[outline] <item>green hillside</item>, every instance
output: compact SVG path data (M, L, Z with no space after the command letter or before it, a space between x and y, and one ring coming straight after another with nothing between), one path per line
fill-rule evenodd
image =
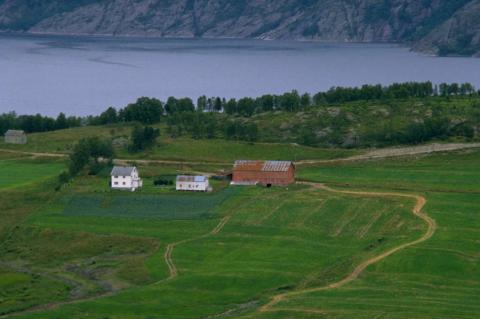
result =
M34 134L29 144L0 151L1 162L15 174L3 174L0 192L0 314L15 318L164 318L473 318L480 314L476 238L480 222L478 214L480 150L469 150L392 159L314 162L298 166L297 178L330 186L326 188L300 184L285 188L231 187L224 181L214 181L214 194L178 194L170 187L153 187L155 177L199 171L216 173L235 157L292 159L294 149L300 158L324 160L352 156L359 152L277 144L248 143L217 140L172 139L164 137L152 152L134 157L188 161L190 164L153 162L137 164L146 184L145 190L134 193L111 192L108 187L108 169L95 176L80 175L56 192L56 177L65 167L64 159L16 152L69 152L75 141L90 134L108 136L128 132L129 126L101 126ZM424 196L427 202L422 211L435 220L437 227L428 226L425 220L412 214L415 201L410 195ZM337 288L318 289L341 282L356 270L359 265L385 253L385 257L375 262ZM397 193L385 197L374 192ZM412 244L392 254L387 252ZM40 142L47 136L53 143ZM286 297L271 303L278 295Z

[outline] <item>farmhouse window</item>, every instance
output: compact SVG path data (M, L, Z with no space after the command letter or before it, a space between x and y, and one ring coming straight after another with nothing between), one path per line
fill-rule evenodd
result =
M118 185L118 182L114 182L114 185Z
M123 185L126 185L126 182L123 182Z

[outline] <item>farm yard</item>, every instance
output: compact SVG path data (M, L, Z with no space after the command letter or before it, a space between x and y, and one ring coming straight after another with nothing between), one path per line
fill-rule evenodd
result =
M382 159L367 161L316 163L298 166L297 178L319 184L299 184L286 187L228 187L221 182L213 194L177 194L172 190L149 187L137 193L109 192L103 177L80 177L58 192L53 192L54 177L64 168L59 159L15 159L15 165L37 166L38 178L27 184L10 175L3 178L6 187L0 191L0 215L5 222L0 226L0 317L27 318L373 318L477 318L480 313L480 286L478 230L480 226L480 170L480 151L470 150L402 158L394 160ZM431 230L425 220L411 213L416 201L400 194L422 195L427 201L423 211L435 220L436 228L429 238L385 257L368 266L352 280L333 289L321 289L339 282L354 272L357 266L400 246L416 241ZM156 175L219 169L208 165L138 165L150 186ZM259 144L251 145L260 159L271 150ZM8 163L19 155L12 153L1 158ZM398 195L378 196L374 192L398 193ZM177 158L166 151L162 158Z

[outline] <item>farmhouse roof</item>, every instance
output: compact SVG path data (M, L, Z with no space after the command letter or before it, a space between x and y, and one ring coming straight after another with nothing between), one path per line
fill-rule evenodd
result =
M206 182L208 178L205 176L193 176L183 175L179 175L176 180L179 182Z
M25 134L26 133L22 130L7 130L7 133L6 131L5 136L24 136Z
M111 172L111 176L131 176L133 172L136 168L132 166L126 167L118 166L114 166Z
M287 172L294 162L288 161L263 161L241 160L237 160L234 165L234 169L238 171L253 171L276 172Z

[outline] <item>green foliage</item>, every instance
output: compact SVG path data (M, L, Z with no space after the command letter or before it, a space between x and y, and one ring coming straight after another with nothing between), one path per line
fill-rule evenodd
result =
M98 124L102 125L109 124L113 124L118 122L119 120L119 116L115 108L111 107L110 107L100 115L98 120ZM133 118L133 114L129 116L132 116Z
M172 115L173 114L187 112L193 112L195 109L193 102L190 98L183 98L177 99L174 97L169 97L165 105L165 110L168 114ZM200 103L204 102L200 99Z
M99 163L99 158L108 159L113 159L114 153L111 142L95 137L90 138L85 138L80 140L75 146L69 158L69 172L71 176L74 176L81 172L84 168L88 166L91 173L98 171Z
M311 129L305 127L301 129L299 133L298 143L302 145L304 145L311 146L316 144L317 140L315 134Z
M39 132L46 132L61 129L77 127L81 126L81 118L72 116L67 118L62 112L56 119L49 117L43 116L39 114L33 115L18 115L12 112L13 113L6 113L0 114L0 134L2 135L9 129L18 129L23 130L28 133Z
M149 124L158 123L162 116L164 110L163 108L163 104L159 99L145 97L141 97L134 103L128 105L123 109L120 110L118 115L123 121L128 122L139 122L145 124ZM105 118L108 115L104 115Z
M254 142L258 140L259 131L258 130L258 126L252 122L248 123L244 123L239 121L229 121L225 126L225 138L233 140L241 140L250 142Z
M172 115L167 118L167 132L172 137L178 137L188 133L192 138L197 139L205 138L210 139L217 137L220 126L217 119L213 113L193 112L185 112L181 113L177 113Z
M135 126L132 131L131 138L132 143L129 147L129 150L134 153L146 150L152 148L155 144L157 139L160 135L160 130L149 126L143 127L139 126Z

